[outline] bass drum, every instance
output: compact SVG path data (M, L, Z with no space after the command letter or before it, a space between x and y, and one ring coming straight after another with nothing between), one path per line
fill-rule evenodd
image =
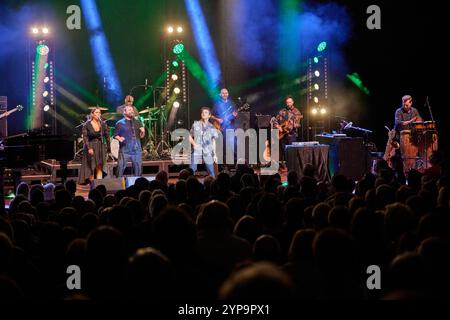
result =
M111 139L110 144L111 155L117 160L119 156L119 153L120 145L119 141L115 139Z

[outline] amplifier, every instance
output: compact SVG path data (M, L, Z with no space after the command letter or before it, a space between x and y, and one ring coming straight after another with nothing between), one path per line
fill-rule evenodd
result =
M263 115L257 114L256 117L256 127L259 128L270 128L271 126L270 121L272 117L271 115Z
M322 135L316 135L317 140L322 144L326 144L330 146L329 155L329 167L331 176L339 173L345 175L347 178L357 180L361 179L366 172L369 155L365 147L363 138L359 137L354 138L346 137L337 137Z
M238 112L235 122L235 128L238 129L248 130L250 127L250 112Z

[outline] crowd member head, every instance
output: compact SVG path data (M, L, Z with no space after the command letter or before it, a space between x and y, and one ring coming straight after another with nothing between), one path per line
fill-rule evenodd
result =
M53 201L54 199L54 193L55 185L52 183L48 183L44 185L44 200L47 201Z
M214 200L205 204L200 210L199 215L197 219L197 224L199 232L216 233L225 233L230 234L233 229L233 222L230 215L229 208L223 203L219 201Z
M16 196L19 195L23 195L24 197L28 199L29 195L29 185L27 183L23 182L21 182L17 187L16 192Z
M77 189L77 184L74 180L70 179L65 182L65 188L72 196L73 197L75 196Z
M130 257L128 263L128 284L129 294L131 298L137 298L141 299L146 298L150 298L165 299L170 298L170 294L173 294L174 271L171 263L167 257L157 250L150 247L138 249L135 254Z
M275 300L285 300L293 297L293 284L289 277L273 264L265 262L261 262L247 267L230 276L225 282L220 290L219 297L220 300L238 300L242 301L259 300L266 300L270 301Z

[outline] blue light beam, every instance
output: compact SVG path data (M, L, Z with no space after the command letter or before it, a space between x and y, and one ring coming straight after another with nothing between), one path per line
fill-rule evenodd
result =
M220 66L214 46L202 9L198 0L185 0L185 4L194 33L194 37L200 56L200 60L211 82L212 87L217 88L221 80L221 73Z
M123 94L121 86L113 60L110 51L107 39L102 26L101 20L95 0L81 0L81 5L83 13L89 33L91 49L96 69L97 74L102 85L105 86L105 97L103 97L108 104L115 104L122 100Z

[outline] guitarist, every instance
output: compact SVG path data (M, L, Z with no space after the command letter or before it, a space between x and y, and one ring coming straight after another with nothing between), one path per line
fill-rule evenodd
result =
M220 94L212 109L211 114L212 112L211 119L213 124L215 128L222 131L225 143L223 145L223 150L224 160L226 160L226 155L227 145L231 145L233 142L234 135L227 135L226 130L235 130L235 120L237 116L237 112L235 103L229 97L229 92L227 88L223 88L220 90ZM233 151L233 159L236 160L236 144ZM226 167L228 165L224 162Z
M211 112L212 112L211 119L217 122L220 126L221 130L231 129L235 129L234 126L234 121L237 116L237 112L236 109L235 104L229 97L229 93L226 88L222 88L218 99L215 103L213 108Z
M292 96L287 96L285 99L285 108L280 110L276 118L278 123L276 126L280 131L280 136L283 136L280 140L280 155L281 161L286 161L285 150L286 145L291 144L297 140L297 129L301 126L300 122L303 117L302 113L295 107L295 102Z

